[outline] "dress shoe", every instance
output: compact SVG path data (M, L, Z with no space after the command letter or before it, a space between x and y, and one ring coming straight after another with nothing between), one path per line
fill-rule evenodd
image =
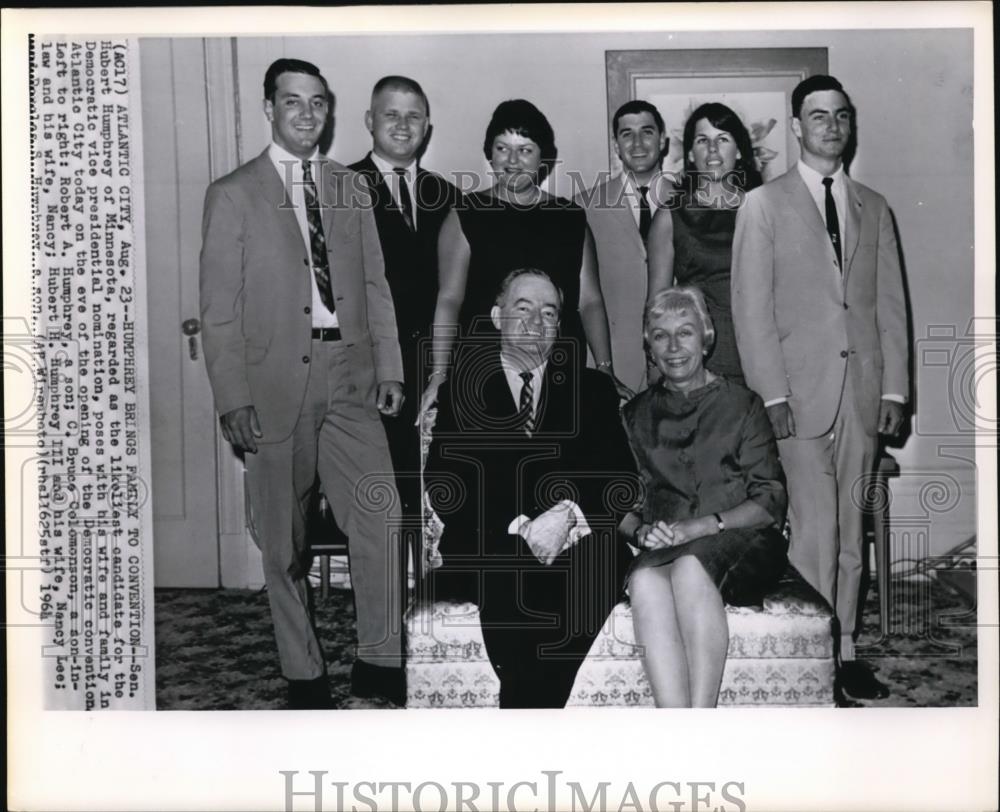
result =
M288 704L290 710L332 709L333 706L326 675L310 680L288 680L289 686L289 697Z
M406 691L404 670L400 667L390 667L375 665L362 660L356 660L352 666L351 677L351 695L361 698L383 697L397 706L402 707L406 705Z
M855 660L842 662L837 674L838 683L843 692L856 699L882 699L888 697L890 692L887 686L879 681L868 666L861 662Z
M845 694L839 684L835 681L834 690L834 697L836 708L853 708L864 707L862 703L854 701Z

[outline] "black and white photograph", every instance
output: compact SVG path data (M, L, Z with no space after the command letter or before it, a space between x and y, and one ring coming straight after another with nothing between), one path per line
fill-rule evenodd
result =
M989 809L997 804L996 337L991 6L975 3L475 6L4 10L4 330L8 691L10 809L908 809Z

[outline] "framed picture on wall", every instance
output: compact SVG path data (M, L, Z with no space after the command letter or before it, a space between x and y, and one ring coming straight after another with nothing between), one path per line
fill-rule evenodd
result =
M664 172L680 172L683 168L682 136L685 122L694 109L705 102L720 102L732 108L741 118L751 135L757 164L765 182L779 176L798 160L798 148L788 124L791 113L791 93L795 86L809 75L827 72L828 60L827 47L810 48L686 49L658 50L610 50L605 52L609 118L625 101L642 98L656 106L663 116L669 137L669 150L663 164ZM609 144L609 161L613 173L622 171L620 162Z

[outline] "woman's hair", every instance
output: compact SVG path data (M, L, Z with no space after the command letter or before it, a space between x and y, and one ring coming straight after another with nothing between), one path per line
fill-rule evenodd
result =
M541 162L538 173L537 183L542 183L548 175L554 165L557 155L553 130L545 115L529 101L521 99L503 101L495 110L487 127L482 150L488 162L492 159L493 140L499 135L510 132L532 140L540 148Z
M704 347L707 351L712 347L715 337L715 330L702 293L698 288L691 286L679 286L662 289L656 293L645 308L643 323L643 336L647 341L651 323L666 313L678 313L688 310L695 315L700 323Z
M737 114L727 106L716 102L703 104L695 109L685 123L683 138L683 157L686 183L689 192L693 191L698 171L688 156L693 146L696 126L700 120L705 119L714 127L729 133L734 138L740 154L734 169L734 175L732 179L742 191L750 191L763 183L754 158L754 151L750 134Z

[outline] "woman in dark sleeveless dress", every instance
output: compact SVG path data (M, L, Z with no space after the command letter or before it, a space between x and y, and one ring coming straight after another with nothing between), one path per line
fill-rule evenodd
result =
M761 184L761 177L756 168L750 136L739 117L726 105L710 103L699 106L686 121L683 139L685 174L680 189L668 212L660 210L653 220L648 239L649 297L672 284L694 285L703 292L715 329L715 345L705 365L707 369L742 384L744 379L736 344L731 312L730 273L736 214L746 192Z
M598 369L614 377L607 317L598 277L593 241L583 208L538 188L553 166L557 153L552 128L543 114L530 101L508 100L498 105L486 130L483 149L496 181L490 190L469 194L460 209L451 211L442 227L439 242L439 292L435 315L433 366L421 404L421 414L435 401L437 390L447 373L457 323L460 337L498 335L489 318L501 282L512 269L535 268L547 273L563 294L560 334L580 366L585 366L588 346ZM634 394L615 379L623 399Z

